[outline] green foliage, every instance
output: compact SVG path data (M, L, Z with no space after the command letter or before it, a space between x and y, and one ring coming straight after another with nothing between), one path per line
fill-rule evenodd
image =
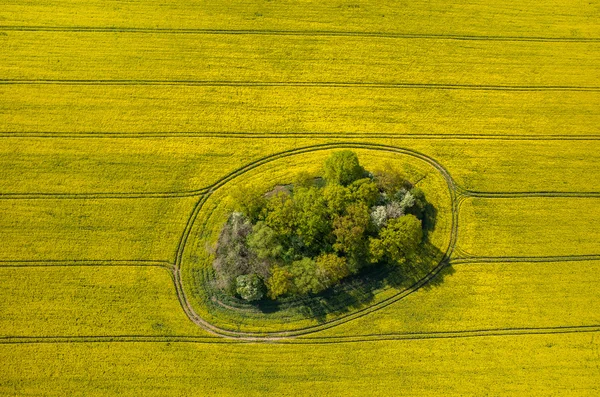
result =
M310 293L317 293L323 290L324 288L317 273L317 267L316 262L312 259L304 256L301 260L295 261L290 265L290 273L292 274L293 288L294 292L299 295L306 295Z
M346 215L336 217L333 222L334 229L333 232L336 238L333 248L338 252L348 254L355 252L359 246L364 242L364 235L370 222L369 209L365 204L360 202L352 204L347 207Z
M292 282L293 276L287 269L276 264L271 270L271 276L267 280L268 297L274 300L283 295L287 294L291 290L293 286Z
M348 205L352 200L352 195L348 188L340 185L335 184L331 184L326 186L322 189L322 193L325 200L328 208L331 215L342 214L345 210Z
M317 274L321 284L327 288L336 284L344 278L349 276L351 272L348 266L345 258L332 253L326 253L318 256L316 260Z
M262 299L264 296L264 284L260 277L256 274L249 274L245 275L241 275L236 278L236 291L244 300L249 301L256 301Z
M297 233L302 240L304 247L310 251L314 251L327 244L327 237L331 231L331 225L328 218L329 210L325 199L322 194L321 190L315 187L309 188L300 188L294 191L294 197L296 205L297 213L296 221Z
M420 188L415 187L408 192L411 194L414 200L413 205L409 208L406 209L406 213L412 214L419 218L419 219L423 219L425 211L426 211L428 204L425 198L424 192Z
M406 181L400 172L399 172L390 164L386 164L385 169L381 169L374 172L374 179L379 189L387 195L392 195L403 187L406 183Z
M266 202L263 191L258 187L250 185L242 186L232 192L232 198L235 203L235 210L242 213L253 223L257 221L260 217Z
M324 176L327 182L331 184L337 184L345 186L363 177L365 173L364 169L360 165L357 155L353 151L347 150L335 152L326 160L324 168Z
M298 173L294 179L293 184L294 187L305 187L305 188L313 186L315 183L315 177L309 173L305 171L302 171Z
M369 178L363 178L353 182L349 186L349 191L351 196L353 200L357 202L361 202L370 207L376 204L379 199L381 194L378 187L376 183Z
M279 192L269 199L266 204L266 211L267 215L264 222L277 233L277 235L284 239L289 239L291 236L296 225L296 206L290 194L286 192Z
M423 236L422 221L427 204L422 190L414 188L395 171L377 173L374 179L361 167L355 154L349 150L333 153L325 162L325 177L328 183L324 185L316 178L306 173L298 174L295 184L277 187L266 194L246 188L238 206L249 213L233 213L223 229L218 242L214 266L217 276L217 286L231 294L236 294L249 301L261 299L265 292L272 300L284 295L304 295L317 293L331 287L370 264L385 263L401 265L414 256ZM404 270L410 271L408 264Z
M253 226L252 231L247 237L248 248L254 253L255 253L258 259L269 260L275 260L282 257L284 250L278 239L277 233L263 221L259 221Z
M413 215L408 215L398 218L389 220L387 226L380 231L380 238L372 238L369 242L369 249L372 262L380 261L383 257L387 257L390 263L402 264L416 252L417 248L423 237L423 233L421 221Z

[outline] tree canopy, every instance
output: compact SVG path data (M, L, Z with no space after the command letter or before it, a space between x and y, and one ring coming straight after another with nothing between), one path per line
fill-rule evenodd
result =
M335 152L325 161L323 179L302 172L288 185L281 185L266 193L250 185L238 189L233 196L237 209L231 213L220 234L215 251L214 267L218 287L226 293L248 301L257 301L267 297L274 300L284 296L300 296L320 293L373 266L392 265L400 269L416 255L423 238L423 221L428 204L422 191L414 186L391 167L371 174L360 165L357 155L349 150Z

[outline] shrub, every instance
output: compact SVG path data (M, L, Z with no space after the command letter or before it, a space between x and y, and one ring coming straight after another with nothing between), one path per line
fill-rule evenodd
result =
M292 275L293 289L296 294L301 295L306 295L310 293L317 293L323 290L324 288L320 281L317 273L317 269L315 261L308 257L304 257L300 260L293 262L290 268L290 272Z
M271 276L267 279L268 297L274 300L281 296L287 294L291 290L293 286L292 281L293 275L285 268L275 264L271 271Z
M245 275L241 275L236 278L236 291L244 300L251 301L256 301L262 299L264 296L264 284L260 277L256 274L249 274Z
M348 149L343 151L335 152L325 161L324 176L327 182L331 184L337 184L345 186L363 177L365 173L364 169L360 166L358 158L356 154Z

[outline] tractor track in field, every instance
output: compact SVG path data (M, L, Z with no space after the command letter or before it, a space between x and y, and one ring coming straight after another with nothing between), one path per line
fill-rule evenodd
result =
M552 262L570 262L593 261L600 261L600 254L582 255L570 255L548 256L477 256L462 252L464 253L450 260L450 265L458 265L474 263L478 264L483 263L529 263Z
M371 334L348 336L312 337L278 340L265 340L227 339L217 336L169 335L134 335L44 336L0 336L0 345L37 344L103 343L182 343L205 344L247 344L253 342L286 345L319 345L375 342L446 339L539 335L590 333L600 332L600 325L581 325L579 326L564 326L482 329L468 330L417 332L409 332L382 334Z
M292 339L327 329L365 316L390 305L418 290L434 278L447 266L460 263L477 262L477 257L450 258L456 247L458 228L458 217L460 205L469 197L554 197L599 197L599 193L543 192L491 193L466 190L456 185L448 171L431 157L413 150L379 144L347 142L338 142L315 145L288 150L256 160L226 175L207 187L188 193L191 196L200 196L187 221L179 241L174 264L163 262L161 266L169 269L173 280L177 297L183 310L191 321L208 332L220 337L246 341L278 341ZM194 223L210 194L237 177L269 162L294 155L338 148L366 149L408 155L423 161L437 170L446 181L451 198L452 224L448 246L439 264L420 280L404 290L377 303L330 321L317 325L298 328L293 330L269 332L242 332L218 327L205 320L195 312L186 294L183 284L181 268L185 247ZM533 258L507 257L509 261L551 261L559 257ZM482 257L479 261L501 261L500 258ZM99 265L108 261L88 261L90 266ZM13 266L23 266L24 260L20 265L16 260ZM30 261L26 263L34 264L42 261ZM587 256L596 259L596 255ZM73 261L72 263L85 261Z
M353 37L399 39L421 39L466 41L541 42L588 43L600 42L600 38L594 37L560 37L524 36L473 35L445 34L429 34L371 31L345 31L323 30L293 30L271 29L211 29L189 28L153 28L131 27L104 27L82 26L40 26L6 25L0 27L0 31L31 32L89 33L173 34L202 35L225 35L242 36L246 35L263 36L340 37Z
M544 85L496 85L472 84L424 83L396 82L383 82L305 81L246 81L224 80L156 80L114 79L0 79L0 85L61 85L84 86L88 85L101 86L194 86L217 87L322 87L345 88L402 89L462 90L483 91L545 91L600 92L600 86Z
M294 148L280 152L252 161L241 167L228 173L211 184L201 188L177 191L143 192L102 192L80 193L37 192L23 193L0 192L0 199L16 200L59 199L141 199L164 198L180 198L200 196L205 194L234 178L262 164L291 155L309 152L312 148L320 146L353 144L358 146L369 145L387 147L393 147L371 143L338 142L340 143L327 143L301 148ZM561 192L557 191L527 192L488 192L467 190L453 183L454 189L460 196L494 198L531 197L537 196L554 197L600 197L600 192ZM467 139L534 140L600 140L600 136L584 135L574 139L570 136L555 135L544 138L528 135L506 137L476 136L446 136L435 138L428 135L412 135L391 134L389 138L410 139ZM64 138L114 138L113 134L85 135L74 134ZM143 134L137 135L124 134L116 136L121 138L158 137L170 137L170 135L160 136ZM238 134L231 137L242 138L261 138L255 134ZM357 136L350 134L347 136L337 135L338 138L359 138ZM12 134L7 135L0 133L0 138L12 138ZM284 138L277 134L261 137ZM57 136L44 135L36 137L57 138ZM19 138L32 137L28 134L18 136ZM199 137L196 133L184 137ZM316 136L321 134L307 134L306 137ZM217 137L212 135L202 135L206 137ZM365 135L366 139L374 136ZM430 158L426 155L419 153L419 155ZM403 149L412 152L418 153L409 149ZM294 136L286 136L285 138L292 138ZM229 133L223 137L229 137ZM326 137L331 135L322 135Z
M451 211L452 215L452 224L449 243L445 253L438 266L433 269L423 278L411 286L400 292L379 302L336 319L318 325L298 328L294 330L269 332L250 332L234 331L216 326L201 318L194 310L186 294L183 284L181 270L183 252L193 224L210 194L204 196L195 206L182 234L177 251L175 263L174 279L177 296L184 311L192 321L209 332L229 338L240 338L248 340L276 340L292 338L313 333L345 323L364 316L392 304L416 291L425 285L435 277L447 266L451 264L451 255L456 247L458 228L458 217L460 205L469 197L475 197L484 193L465 190L457 186L448 171L432 158L419 152L407 149L377 144L364 144L347 142L316 145L285 152L282 156L278 156L268 161L280 158L313 151L341 148L347 148L377 150L408 155L415 157L434 167L444 178L448 186L452 203ZM527 192L519 193L518 197L533 195L534 196L563 196L560 192ZM242 172L230 178L225 179L213 185L210 189L210 193L216 190L235 177L244 173ZM246 172L267 162L257 162L252 167L245 170ZM572 193L567 193L570 198Z
M375 150L408 155L423 161L438 171L446 182L451 198L452 212L452 224L448 246L439 264L420 280L408 288L374 304L318 325L302 327L293 330L269 332L250 332L234 331L216 326L205 320L195 312L186 294L183 284L181 268L185 247L193 225L204 204L210 195L206 194L198 201L189 217L178 245L175 262L174 281L177 296L184 311L193 322L210 333L229 338L249 340L265 340L272 341L291 338L316 332L359 318L390 305L414 292L426 284L448 265L451 254L456 244L459 201L456 197L460 194L451 176L445 168L430 157L413 150L377 144L370 144L346 142L315 145L284 152L281 157L270 157L269 161L298 154L325 150L347 148ZM240 174L231 177L224 179L211 187L209 193L213 192ZM245 169L245 173L267 162L257 162L250 168Z

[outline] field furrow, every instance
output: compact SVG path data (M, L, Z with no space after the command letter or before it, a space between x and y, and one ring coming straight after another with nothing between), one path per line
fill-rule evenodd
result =
M148 0L134 2L119 0L70 0L66 1L50 0L46 2L6 0L0 12L0 22L5 26L42 27L63 27L75 29L88 26L119 30L124 28L163 29L235 30L352 32L361 33L476 36L481 38L492 37L517 37L544 38L561 37L573 39L600 38L600 28L597 23L600 12L597 2L582 0L551 0L541 3L535 0L500 2L477 0L450 4L442 0L421 0L398 3L387 3L375 0L356 2L323 2L312 0L272 2L230 0L225 8L221 3L178 0L163 4Z
M600 305L600 261L554 262L524 262L516 263L502 262L501 257L498 263L475 262L467 264L457 264L444 271L427 286L391 305L363 317L319 333L313 337L335 337L347 335L391 335L409 333L427 333L450 332L458 330L471 331L491 329L514 329L544 327L558 327L600 324L600 315L590 313L589 308Z
M575 137L582 135L600 135L600 92L578 91L508 91L446 90L426 88L304 87L227 87L177 86L17 85L0 85L0 132L29 133L155 133L172 136L182 133L240 133L294 135L302 133L357 134L379 136L387 134L460 135L490 135L507 136L530 135Z
M221 35L184 35L109 33L19 32L11 31L0 37L1 57L0 78L7 83L23 80L43 83L48 81L100 83L104 81L141 85L155 82L205 84L278 83L286 86L305 83L330 85L363 84L412 84L489 87L501 89L505 86L532 87L565 87L574 89L589 88L599 89L600 67L600 46L596 43L483 42L479 41L459 44L445 40L419 39L386 39L351 37L309 37Z
M95 193L125 195L160 193L165 195L183 193L197 194L199 190L210 186L233 172L247 166L251 169L259 162L282 157L293 162L295 153L307 150L319 150L323 144L334 148L349 144L384 150L402 148L418 152L430 157L447 169L457 185L465 189L481 192L568 192L573 193L600 192L600 173L591 173L587 170L600 167L600 140L507 140L456 138L448 139L397 137L379 138L289 137L282 139L271 137L175 137L167 138L145 137L114 138L104 136L100 138L0 138L0 163L4 175L0 183L0 198L44 197L52 198L54 194L87 198Z
M296 396L300 394L327 395L387 396L391 394L414 395L479 395L483 390L492 395L539 394L568 395L574 391L581 396L596 396L598 373L598 340L594 334L584 333L397 341L379 341L363 343L317 345L235 344L182 343L178 342L20 344L0 345L0 356L18 355L21 360L5 368L1 392L5 394L42 393L49 396L79 393L85 384L87 396L114 394L124 396L164 396L166 390L173 395L203 394L262 396L269 394L284 396ZM464 380L457 388L457 378Z

